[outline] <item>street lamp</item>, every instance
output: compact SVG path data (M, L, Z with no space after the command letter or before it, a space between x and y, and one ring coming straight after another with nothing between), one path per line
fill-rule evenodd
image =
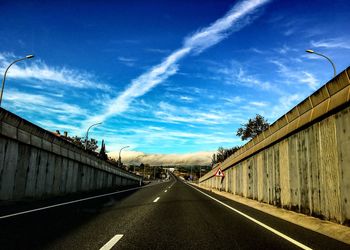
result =
M119 152L119 156L118 160L119 164L118 162L119 167L121 167L121 151L124 149L130 147L128 146L124 146L126 147L122 147Z
M334 64L330 58L322 54L316 52L312 50L306 50L307 53L315 54L325 58L330 62L333 68L334 72L334 78L336 75L336 69Z
M96 126L102 124L102 122L98 123L92 125L87 129L85 143L85 150L87 150L88 138L88 134L90 129L94 126Z
M7 73L10 67L14 64L20 61L21 61L33 58L35 56L33 55L28 55L23 58L18 59L14 61L11 63L10 64L6 69L4 74L2 82L2 86L0 94L0 108L1 106L2 99L4 87Z

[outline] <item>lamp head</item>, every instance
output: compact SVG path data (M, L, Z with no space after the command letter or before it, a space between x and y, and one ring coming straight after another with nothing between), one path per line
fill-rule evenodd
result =
M34 55L27 55L26 58L29 59L30 59L34 57Z
M306 50L307 53L314 53L314 51L312 50Z

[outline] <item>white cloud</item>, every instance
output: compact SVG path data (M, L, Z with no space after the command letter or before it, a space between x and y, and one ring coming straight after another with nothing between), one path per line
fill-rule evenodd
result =
M249 75L242 69L244 68L240 68L238 73L236 76L238 82L242 83L247 86L249 86L256 87L256 86L266 90L269 89L271 89L271 84L267 82L262 81L255 77L251 75Z
M135 63L137 60L133 58L123 57L118 57L118 61L122 63L127 66L131 67L135 65Z
M47 119L39 121L39 123L48 129L52 129L54 130L59 127L65 127L69 130L73 131L78 132L78 127L69 125L78 121L86 118L88 113L87 110L83 109L76 105L58 101L48 96L44 96L39 94L30 94L26 93L13 89L8 89L4 95L4 101L10 103L11 103L11 107L18 111L24 110L30 114L37 116L41 115L48 118ZM52 119L60 121L60 124L52 122Z
M70 87L79 88L95 88L103 90L110 90L110 86L104 83L99 82L94 80L95 76L89 73L70 69L64 67L60 68L55 68L49 66L43 62L39 61L34 58L29 61L16 64L11 67L8 72L8 78L14 78L26 80L30 79L39 80L42 84L51 85L57 85L57 84ZM15 57L13 55L4 53L0 54L0 70L5 72L5 68L13 61Z
M315 90L319 86L319 82L316 77L312 74L304 70L302 70L292 69L288 67L280 61L276 60L272 60L271 63L275 64L278 68L278 72L285 78L298 83L303 83L309 86L310 89Z
M194 101L194 98L187 96L180 96L181 97L179 97L181 101L182 99L182 101L190 103Z
M302 100L302 95L298 94L288 94L282 96L278 99L278 103L275 105L273 105L272 109L268 112L266 113L267 117L271 119L271 120L275 120L279 118L290 110L297 104Z
M294 51L294 52L298 50L296 49L288 47L290 46L284 45L280 48L275 49L278 53L283 54L283 55L288 53L292 51Z
M226 114L218 110L212 109L215 111L208 110L196 111L191 108L176 106L170 104L165 102L159 102L159 109L153 113L157 118L163 121L170 123L192 123L205 125L222 124L226 124L232 122L232 120L235 120L234 114Z
M264 107L268 105L268 103L264 102L253 101L248 103L250 104L250 105L258 107Z
M151 52L163 54L168 53L172 52L171 51L167 49L161 49L153 48L149 48L147 49L146 50L146 51Z
M142 163L152 165L161 165L165 166L184 165L211 165L211 158L214 152L208 151L210 152L199 152L183 154L146 154L142 152L132 151L123 151L122 160L124 164L138 164ZM119 152L112 152L107 154L113 158L118 159Z
M317 41L311 41L310 44L312 47L321 48L337 48L350 49L350 44L349 39L339 38L336 38L332 39L325 39Z
M102 111L100 115L96 115L83 124L91 124L91 123L103 121L112 116L123 112L128 109L128 107L134 99L143 95L172 75L176 73L178 69L177 65L178 61L192 52L198 53L216 44L228 36L233 29L237 29L242 27L242 19L255 12L257 8L268 2L267 0L252 0L250 1L243 1L235 5L226 15L207 27L202 29L185 39L184 42L183 47L174 51L159 64L132 81L130 85L120 95L110 102L108 108Z
M221 99L225 101L225 104L230 105L237 105L239 103L243 102L245 99L239 96L236 96L232 97L229 98L227 97L221 98Z

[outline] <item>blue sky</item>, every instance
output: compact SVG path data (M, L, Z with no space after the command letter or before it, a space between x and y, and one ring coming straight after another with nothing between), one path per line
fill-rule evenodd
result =
M350 7L347 1L266 1L262 0L242 1L130 1L46 1L1 1L0 30L0 67L1 73L12 60L30 54L35 54L36 58L16 64L9 71L4 94L3 107L49 130L67 130L70 135L83 135L90 124L102 121L103 124L93 129L90 135L100 141L105 138L108 151L117 151L121 146L129 145L131 151L153 154L178 154L215 151L219 146L230 147L243 144L235 134L238 127L256 114L261 114L273 122L331 78L333 73L331 65L322 58L305 53L305 49L311 49L327 55L333 59L339 72L349 66L350 50L349 24L350 20Z

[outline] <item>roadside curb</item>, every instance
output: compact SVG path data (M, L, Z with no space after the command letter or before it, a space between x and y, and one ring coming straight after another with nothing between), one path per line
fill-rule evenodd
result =
M271 205L242 197L226 192L208 188L199 185L194 183L190 183L197 187L214 193L229 199L248 206L271 215L287 221L305 228L327 236L329 237L345 243L350 245L350 227L345 226L328 221L326 221L313 217L302 214L297 213L293 211L275 207Z

